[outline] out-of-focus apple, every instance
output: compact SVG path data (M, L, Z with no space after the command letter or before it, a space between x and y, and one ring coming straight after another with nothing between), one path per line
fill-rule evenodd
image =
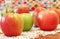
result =
M37 7L35 10L35 12L39 13L40 11L45 10L47 10L45 8L41 7Z
M29 8L27 7L23 7L19 6L17 7L15 12L20 14L23 13L29 13Z

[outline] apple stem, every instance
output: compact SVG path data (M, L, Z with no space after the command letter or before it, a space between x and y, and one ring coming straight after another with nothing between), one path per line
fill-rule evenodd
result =
M8 7L6 7L6 13L8 13Z
M6 13L8 13L8 4L6 4Z
M10 7L12 8L12 13L14 13L14 6Z

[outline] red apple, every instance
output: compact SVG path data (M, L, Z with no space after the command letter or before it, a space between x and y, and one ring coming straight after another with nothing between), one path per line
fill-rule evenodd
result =
M35 10L35 13L33 14L34 24L35 26L39 26L36 20L36 17L38 13L45 10L45 9L41 7L37 7Z
M59 25L60 23L60 9L54 8L51 9L53 10L58 14L59 18Z
M22 13L29 13L29 8L28 7L24 7L18 6L16 12L17 13L21 14Z
M40 11L45 10L47 10L45 8L41 7L37 7L35 10L35 12L39 13Z
M7 36L15 36L20 35L23 30L24 22L22 18L21 18L19 14L15 13L16 14L12 14L14 13L8 14L9 13L5 14L2 18L1 24L3 25L1 26L3 33Z
M36 18L38 24L40 29L43 30L47 30L48 31L56 29L59 22L59 16L57 15L58 14L53 11L48 11L44 10L46 11L42 11L39 13L38 14Z
M1 3L5 0L0 0L0 4Z

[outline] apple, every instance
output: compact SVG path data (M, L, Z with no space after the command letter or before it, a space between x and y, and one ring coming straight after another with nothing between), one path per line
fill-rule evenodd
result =
M2 17L1 25L3 26L1 26L3 33L7 36L16 36L20 35L23 30L24 24L24 22L22 16L21 18L19 14L15 13L16 14L10 13L12 14L8 13L6 14Z
M60 9L54 8L53 10L58 14L59 18L59 25L60 23Z
M42 11L39 13L38 14L36 18L37 22L39 26L38 27L42 30L50 31L56 29L59 22L59 17L56 12L52 11L48 11L44 10L46 11Z
M51 8L47 10L54 11L58 14L59 18L59 25L60 23L60 9L55 8Z
M37 7L35 10L35 13L33 14L34 24L36 27L39 26L36 20L36 17L39 12L46 10L46 9L41 7Z
M29 8L27 7L23 7L19 6L17 7L15 12L20 14L23 13L29 13Z
M5 0L0 0L0 4L1 3Z
M47 10L45 8L41 7L37 7L35 10L35 12L39 13L40 11L45 10Z
M24 13L19 15L23 18L24 22L24 27L23 31L28 31L32 28L33 24L33 19L31 15L27 13Z

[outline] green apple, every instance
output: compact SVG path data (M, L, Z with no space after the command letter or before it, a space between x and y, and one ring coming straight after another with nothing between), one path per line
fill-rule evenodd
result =
M24 27L23 31L28 31L32 28L33 24L33 19L31 15L27 13L22 13L24 14L20 14L24 21Z

